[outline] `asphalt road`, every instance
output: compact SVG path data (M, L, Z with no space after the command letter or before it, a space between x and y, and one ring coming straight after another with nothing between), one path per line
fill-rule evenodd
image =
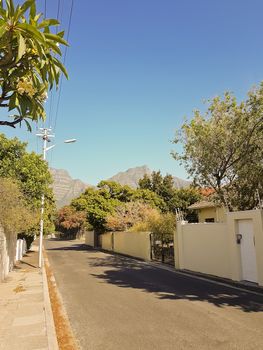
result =
M46 240L45 245L51 266L74 332L83 350L148 350L223 349L248 350L263 349L263 297L246 292L218 285L154 267L142 262L120 256L89 249L81 242Z

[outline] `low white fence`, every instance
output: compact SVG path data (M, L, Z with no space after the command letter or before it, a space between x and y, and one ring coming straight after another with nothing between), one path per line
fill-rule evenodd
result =
M16 259L14 260L18 261L22 259L22 258L25 254L27 250L27 246L26 241L25 239L19 239L17 240L16 249Z

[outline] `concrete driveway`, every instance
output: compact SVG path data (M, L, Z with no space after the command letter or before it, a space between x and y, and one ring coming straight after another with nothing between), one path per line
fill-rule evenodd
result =
M82 243L74 241L65 241L47 240L45 244L50 264L53 270L59 290L61 294L74 332L82 349L86 350L156 350L207 349L224 349L247 350L263 349L263 297L250 293L219 285L176 273L156 268L146 263L120 256L89 249Z

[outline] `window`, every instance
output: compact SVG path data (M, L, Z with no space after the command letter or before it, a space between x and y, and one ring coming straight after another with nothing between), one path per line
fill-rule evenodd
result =
M210 223L214 222L213 223L216 221L215 220L214 218L207 218L206 217L205 222Z

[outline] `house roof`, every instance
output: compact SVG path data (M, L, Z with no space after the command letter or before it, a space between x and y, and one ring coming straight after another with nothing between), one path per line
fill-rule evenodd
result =
M215 190L213 188L203 187L205 188L200 188L200 192L202 196L209 197L210 195L215 193Z
M196 209L211 208L218 207L218 205L213 202L209 201L199 201L201 202L197 202L189 206L188 209Z

